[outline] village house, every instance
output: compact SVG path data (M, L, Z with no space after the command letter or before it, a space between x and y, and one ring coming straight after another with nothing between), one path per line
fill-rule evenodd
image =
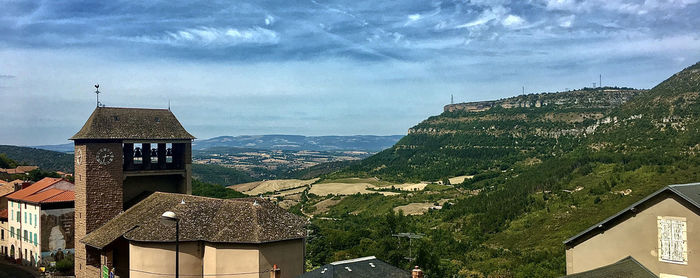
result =
M700 258L692 251L700 249L700 241L688 236L700 233L700 183L667 186L650 195L608 218L565 241L566 251L566 271L572 277L607 277L593 275L602 271L626 272L621 268L629 268L642 274L644 269L661 278L700 277ZM636 277L634 276L614 276L618 277Z
M79 132L71 138L75 145L75 253L75 273L77 278L103 276L113 272L120 277L161 277L175 274L176 270L183 274L214 276L228 274L237 277L269 277L271 268L276 264L282 277L296 277L303 272L305 230L299 217L260 199L224 200L191 196L191 144L194 137L185 130L169 109L148 109L97 107ZM166 212L182 226L172 227L161 223L161 216ZM181 261L176 268L175 257Z
M73 246L73 240L74 184L60 178L45 178L35 183L8 195L9 238L7 242L10 257L37 267L41 261L52 261L52 255L56 252L72 252Z

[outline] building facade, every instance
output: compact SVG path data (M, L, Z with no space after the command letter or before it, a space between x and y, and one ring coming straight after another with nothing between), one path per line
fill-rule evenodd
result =
M73 252L73 242L74 232L73 221L74 203L73 184L60 178L45 178L25 188L8 195L8 219L9 237L6 244L9 248L9 256L24 263L35 266L52 261L54 255L58 252Z
M75 168L74 177L76 185L75 236L76 246L75 277L100 277L102 266L110 264L108 258L103 257L100 250L83 245L80 240L125 210L157 191L191 194L191 142L195 138L183 128L169 109L146 109L97 107L80 131L71 138L75 145Z
M565 241L566 251L567 274L581 273L615 263L627 257L633 258L656 275L660 277L700 277L700 258L693 250L700 250L700 241L688 235L700 233L700 183L668 186L645 198L613 216L593 226L579 234Z

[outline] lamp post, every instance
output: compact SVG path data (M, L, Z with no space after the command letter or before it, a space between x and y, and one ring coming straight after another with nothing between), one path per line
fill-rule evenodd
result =
M176 234L175 265L176 263L175 272L175 278L179 278L179 222L180 220L173 211L165 211L161 216L161 222L167 225L172 225L173 221L174 222L176 229Z

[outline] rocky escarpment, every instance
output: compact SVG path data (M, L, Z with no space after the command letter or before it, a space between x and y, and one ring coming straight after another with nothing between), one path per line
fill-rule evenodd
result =
M494 107L511 108L528 108L533 107L538 108L548 106L565 106L569 108L598 108L607 109L617 107L637 96L647 91L627 88L620 88L604 87L602 88L586 88L586 89L554 93L546 93L523 95L504 99L488 101L470 102L445 105L444 112L464 111L471 112L480 112L488 110Z

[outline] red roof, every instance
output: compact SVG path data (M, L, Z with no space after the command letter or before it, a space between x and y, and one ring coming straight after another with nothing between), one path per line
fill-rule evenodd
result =
M65 202L73 201L75 200L75 196L74 191L63 191L63 192L50 198L43 201L41 202L44 203Z
M7 196L8 199L33 203L55 202L74 201L74 197L68 198L69 195L74 196L70 190L63 190L55 188L49 188L52 186L64 180L60 178L49 178L47 177L21 190L19 190ZM67 192L71 192L71 194L65 195L63 194ZM53 200L55 201L48 201Z
M8 216L8 209L3 209L1 210L0 211L0 219L2 219L7 220Z

